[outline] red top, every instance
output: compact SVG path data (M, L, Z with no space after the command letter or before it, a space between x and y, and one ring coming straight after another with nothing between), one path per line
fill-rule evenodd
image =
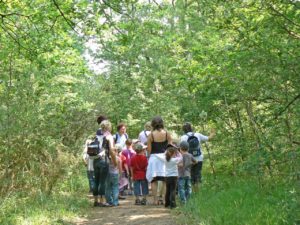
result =
M145 155L135 155L131 160L131 167L133 171L133 179L136 180L141 180L146 179L146 172L148 163L147 159Z
M119 155L122 167L122 171L124 172L125 171L126 157L123 155L121 154Z

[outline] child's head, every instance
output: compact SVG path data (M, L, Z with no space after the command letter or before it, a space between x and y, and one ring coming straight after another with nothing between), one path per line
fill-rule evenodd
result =
M167 145L166 154L166 160L169 161L171 160L169 159L173 158L171 157L175 155L178 149L179 148L175 145L173 144L169 144Z
M147 146L143 145L141 142L138 142L134 144L133 148L137 154L138 154L142 153Z
M133 146L132 145L132 140L131 139L127 139L125 143L127 147Z
M181 151L186 152L188 151L189 147L189 143L186 141L182 141L182 143L181 141L179 146Z

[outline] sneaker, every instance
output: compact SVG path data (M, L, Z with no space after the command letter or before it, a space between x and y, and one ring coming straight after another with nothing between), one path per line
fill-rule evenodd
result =
M141 204L142 205L147 205L147 200L146 199L142 199Z
M141 205L141 203L140 199L136 199L135 201L135 205Z
M120 200L125 200L126 198L126 197L119 195L118 198Z
M99 206L99 203L98 202L94 202L93 206L95 207Z

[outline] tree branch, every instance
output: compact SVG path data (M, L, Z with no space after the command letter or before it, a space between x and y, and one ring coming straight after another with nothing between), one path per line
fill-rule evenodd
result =
M288 109L296 100L300 98L300 94L299 94L291 100L285 107L284 110L283 108L280 112L279 111L275 117L276 119Z
M57 2L55 1L57 0L52 0L52 2L53 2L55 6L58 10L60 14L71 28L72 30L78 34L78 33L75 29L75 23L67 18L64 14L62 10L60 8Z

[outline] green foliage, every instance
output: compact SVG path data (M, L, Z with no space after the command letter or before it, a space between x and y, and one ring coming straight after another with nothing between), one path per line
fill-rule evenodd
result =
M259 186L256 180L247 178L247 179L240 178L234 179L227 177L218 177L218 180L208 180L201 186L201 191L191 198L187 205L183 207L178 211L180 220L179 224L197 224L202 225L225 224L292 224L297 224L299 217L299 194L296 190L296 184L284 184L280 182L270 181L263 187Z
M14 225L23 224L33 224L31 225L40 224L70 224L78 214L85 215L89 203L86 197L86 190L88 190L86 179L85 169L82 166L81 169L71 173L54 188L53 194L49 196L42 192L37 192L29 197L27 193L23 192L12 192L0 200L0 223L5 225L16 224Z

